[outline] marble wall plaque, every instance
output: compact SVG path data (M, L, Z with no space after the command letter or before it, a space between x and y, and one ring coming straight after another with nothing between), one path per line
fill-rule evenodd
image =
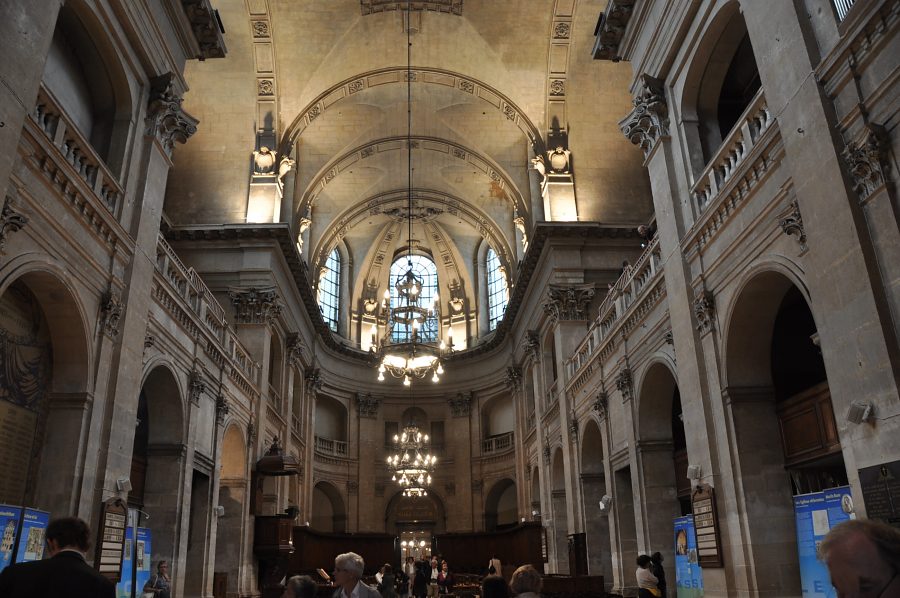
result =
M858 470L859 480L863 495L867 516L871 519L878 519L900 528L900 460L864 468Z

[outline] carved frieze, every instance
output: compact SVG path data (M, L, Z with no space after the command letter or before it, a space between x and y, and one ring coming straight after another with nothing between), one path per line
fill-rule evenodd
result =
M695 315L697 319L697 329L702 333L706 333L712 330L713 325L714 303L714 297L711 291L704 288L696 292L693 305Z
M866 200L872 193L883 185L887 179L888 162L887 157L888 140L884 128L877 125L868 125L864 138L858 142L851 142L847 144L842 154L852 180L854 190L861 202Z
M561 321L584 320L588 319L587 309L595 293L594 284L580 284L582 285L565 286L549 285L547 301L543 305L544 311L555 321Z
M0 213L0 254L4 251L6 241L9 234L14 233L22 229L28 223L28 218L14 209L12 201L12 197L8 195Z
M260 289L253 287L247 288L232 288L227 291L236 309L236 322L243 324L269 324L281 313L281 306L277 293L274 287Z
M625 367L620 371L615 380L617 389L621 394L624 402L633 398L632 374L630 368Z
M472 391L467 393L458 393L455 398L448 399L448 404L450 405L451 411L453 417L467 417L470 415L473 396Z
M104 334L113 340L119 333L119 324L125 308L119 292L113 289L111 289L105 292L101 300L101 315Z
M407 3L402 1L394 0L360 0L361 14L366 15L375 13L399 10L425 11L429 11L453 14L458 16L462 14L463 6L463 0L418 0L412 3L407 8Z
M380 405L381 401L373 397L371 393L356 393L357 410L360 417L371 418L376 418L378 409Z
M644 74L640 78L641 86L637 96L633 100L633 109L619 124L624 135L634 144L640 146L646 158L660 137L669 135L668 107L665 98L662 81Z
M184 143L197 131L198 120L183 110L182 103L183 99L176 94L174 86L175 75L170 72L151 79L151 88L147 110L146 127L146 133L150 136L156 136L167 153L171 154L175 142Z
M779 225L784 233L789 236L796 235L797 241L800 246L801 252L805 252L808 248L806 244L806 235L803 224L802 216L799 207L798 201L795 198L791 203L789 208L779 221Z

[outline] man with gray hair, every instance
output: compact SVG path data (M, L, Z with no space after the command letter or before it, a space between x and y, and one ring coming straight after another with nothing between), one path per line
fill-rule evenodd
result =
M317 593L318 587L314 580L306 575L302 576L296 575L287 580L284 591L281 598L315 598Z
M351 552L338 555L335 559L334 584L340 588L333 593L333 598L381 598L380 592L360 581L364 570L364 561L361 555Z
M900 530L878 521L857 519L846 521L834 527L823 540L819 548L821 558L827 565L832 582L839 598L895 598L900 596Z

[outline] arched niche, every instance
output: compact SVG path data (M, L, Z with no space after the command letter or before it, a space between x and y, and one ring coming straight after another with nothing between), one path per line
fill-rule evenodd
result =
M346 441L348 432L348 415L346 407L340 402L324 394L318 394L316 397L315 426L315 434L317 437L331 440Z
M485 507L484 514L486 531L496 531L515 526L518 522L518 513L516 489L515 482L508 478L503 478L495 483L490 489L485 499Z
M511 396L507 393L503 393L488 400L483 406L481 411L483 435L485 439L506 434L512 432L515 427L515 407Z
M446 509L443 499L430 487L427 496L415 498L403 496L401 491L397 490L390 499L385 509L385 533L395 533L399 536L404 535L404 532L424 532L427 536L446 532Z
M608 582L612 582L612 571L610 531L608 512L601 512L598 507L602 497L608 493L605 475L603 441L601 431L596 421L590 419L584 426L581 436L581 482L585 512L585 529L588 558L588 572L593 575L603 575Z
M319 531L337 533L342 533L346 531L347 514L344 499L336 487L331 482L320 481L313 488L312 506L309 517L310 527Z
M236 539L245 537L246 512L248 514L247 443L241 427L232 422L226 429L222 438L220 461L221 465L217 506L223 509L222 514L216 518L215 572L227 573L228 591L236 593L239 589L239 576L232 573L241 570L241 544Z

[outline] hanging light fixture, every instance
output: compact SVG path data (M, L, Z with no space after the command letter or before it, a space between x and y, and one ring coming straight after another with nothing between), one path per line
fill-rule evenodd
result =
M408 497L420 497L427 496L427 487L432 483L432 475L438 458L429 452L429 436L421 432L415 422L410 422L401 432L393 437L395 453L387 457L387 465L392 474L392 481L396 481L403 488L402 495Z
M407 0L406 14L407 50L407 115L408 187L406 216L408 233L407 270L396 278L394 285L397 295L397 305L390 306L390 291L385 291L383 305L387 310L391 326L405 326L409 334L406 342L390 343L391 333L387 334L379 346L377 342L377 330L373 327L371 350L378 355L378 381L385 381L385 372L403 381L404 386L411 386L412 380L429 377L433 383L439 382L444 370L441 361L443 356L453 350L452 333L447 344L442 340L437 344L420 341L420 329L424 328L429 318L434 317L439 320L439 297L436 292L431 305L421 305L420 301L424 284L422 278L415 273L413 265L412 242L413 212L412 163L412 134L411 98L412 84L410 22L411 16L409 0Z

